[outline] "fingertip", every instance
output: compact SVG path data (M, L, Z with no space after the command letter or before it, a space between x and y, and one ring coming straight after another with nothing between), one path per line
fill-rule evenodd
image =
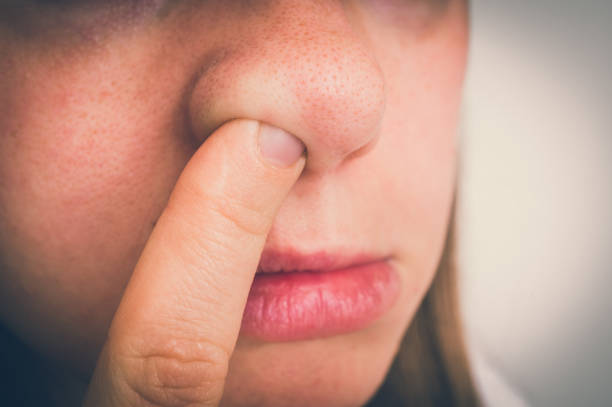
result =
M295 136L284 130L266 123L260 122L259 127L259 150L262 157L268 162L275 166L282 168L287 168L293 166L299 159L305 155L306 148L303 142Z

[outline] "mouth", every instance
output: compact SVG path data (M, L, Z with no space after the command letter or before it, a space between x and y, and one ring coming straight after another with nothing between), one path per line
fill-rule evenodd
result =
M399 292L399 280L397 272L391 264L389 256L378 256L366 254L346 255L338 253L320 252L305 254L294 251L264 251L247 300L240 334L268 342L282 342L322 338L361 330L374 322L393 305Z

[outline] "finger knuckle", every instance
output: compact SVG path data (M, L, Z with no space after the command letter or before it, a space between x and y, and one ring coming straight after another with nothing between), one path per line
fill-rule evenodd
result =
M220 193L206 190L200 187L196 187L185 181L181 185L181 189L187 193L194 202L198 202L198 213L207 215L214 214L216 219L221 221L220 227L224 228L231 227L250 235L261 236L266 234L268 226L267 206L262 206L251 196L239 197L224 193ZM200 217L192 217L186 218L182 215L183 210L180 203L170 198L165 210L170 218L182 219L189 222ZM202 224L192 225L194 227L201 228Z
M172 407L187 406L212 406L217 404L221 397L228 367L229 353L222 347L214 344L201 341L195 342L183 340L169 340L160 342L155 346L145 346L140 349L122 353L115 364L120 367L119 375L127 397L131 401L130 405L139 406Z
M262 211L254 207L247 202L242 202L238 200L233 200L225 198L217 201L210 207L240 231L250 235L259 237L265 235L267 230L267 218Z

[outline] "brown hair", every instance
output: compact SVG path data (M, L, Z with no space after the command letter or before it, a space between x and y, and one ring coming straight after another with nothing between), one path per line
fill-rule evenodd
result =
M454 235L455 225L454 204L444 250L433 282L405 335L386 379L376 394L367 405L368 407L391 406L476 406L480 405L472 377L463 336L459 307Z

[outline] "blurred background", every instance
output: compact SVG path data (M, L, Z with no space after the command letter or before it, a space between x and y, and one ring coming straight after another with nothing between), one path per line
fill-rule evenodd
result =
M612 406L612 172L612 0L514 0L471 0L472 35L461 142L462 156L459 207L459 232L463 311L470 342L532 406Z

